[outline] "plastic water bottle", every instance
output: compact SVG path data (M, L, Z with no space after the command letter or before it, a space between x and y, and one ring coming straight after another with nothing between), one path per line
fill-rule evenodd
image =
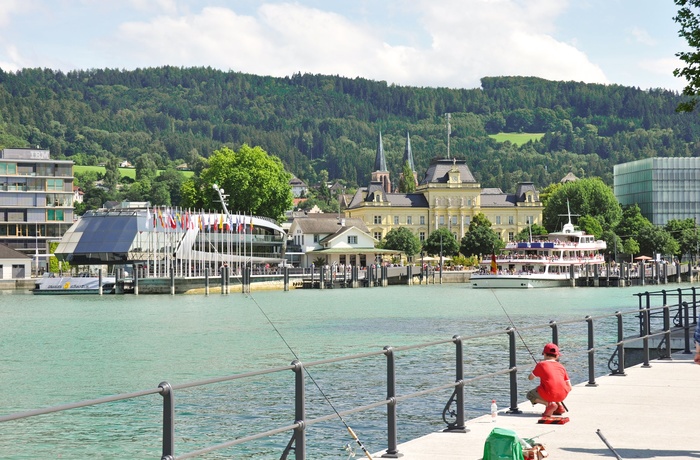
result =
M492 400L491 405L491 416L492 422L496 422L497 417L497 413L498 409L497 407L496 400Z

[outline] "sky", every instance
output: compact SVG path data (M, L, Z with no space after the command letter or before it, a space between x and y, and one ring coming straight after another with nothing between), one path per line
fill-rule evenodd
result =
M308 0L288 1L266 0L0 0L0 68L7 71L41 67L64 71L101 68L130 69L169 65L180 67L207 66L223 70L282 77L301 72L366 78L403 86L465 88L478 88L483 76L535 76L551 80L577 81L682 91L686 81L673 76L673 70L684 66L675 53L689 50L673 18L678 10L672 0Z

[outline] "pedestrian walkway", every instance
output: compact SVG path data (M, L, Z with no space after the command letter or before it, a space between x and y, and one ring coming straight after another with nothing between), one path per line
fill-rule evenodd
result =
M544 445L549 454L549 459L586 460L616 457L597 434L598 430L623 460L635 458L673 460L700 459L700 430L696 420L700 410L700 366L693 363L693 354L675 353L672 360L654 360L647 369L639 365L626 369L626 376L605 376L596 379L597 386L575 385L565 402L569 410L569 423L562 425L537 424L543 409L542 405L533 406L528 401L518 405L523 414L511 415L501 412L493 424L490 415L468 420L466 433L435 433L398 445L402 460L478 460L482 458L484 442L493 428L497 426L515 431L522 438L534 438ZM372 458L380 458L384 452L378 452Z

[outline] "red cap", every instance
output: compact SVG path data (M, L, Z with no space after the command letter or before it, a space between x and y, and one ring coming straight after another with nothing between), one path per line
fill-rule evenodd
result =
M544 348L542 354L545 355L552 355L557 357L561 354L557 345L553 343L549 343L544 346Z

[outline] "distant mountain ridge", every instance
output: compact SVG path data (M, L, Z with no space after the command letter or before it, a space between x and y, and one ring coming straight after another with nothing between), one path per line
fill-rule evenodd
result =
M195 164L198 156L206 157L224 144L236 149L242 144L257 145L281 159L289 171L311 184L319 180L321 170L327 170L329 179L343 179L348 186L366 185L372 171L378 136L381 129L388 166L394 179L399 177L406 134L410 133L416 170L421 178L432 158L447 156L446 113L451 113L450 155L465 159L481 185L511 191L517 182L532 180L539 189L571 172L580 177L598 176L611 185L613 164L654 156L697 156L700 137L699 115L674 112L682 97L668 89L643 90L623 86L550 81L533 77L485 77L481 89L422 88L390 85L385 82L325 75L297 74L282 79L204 68L159 67L133 70L99 69L63 72L46 69L26 69L15 72L0 71L0 147L37 146L50 149L53 157L73 159L78 164L97 164L112 156L135 163L141 154L151 154L160 169L173 162ZM520 146L495 141L487 135L500 132L546 133L540 140Z

